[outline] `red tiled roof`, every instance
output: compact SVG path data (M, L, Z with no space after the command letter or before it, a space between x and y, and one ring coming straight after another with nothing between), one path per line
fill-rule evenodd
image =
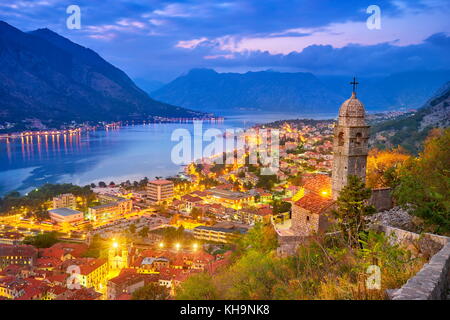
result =
M42 258L38 258L36 262L36 267L41 268L55 268L59 266L63 262L59 259L54 257L46 257Z
M88 258L81 258L77 259L73 259L67 260L63 262L60 268L64 271L66 270L69 265L78 265L80 268L80 273L83 275L87 275L89 274L103 265L108 262L104 259Z
M55 244L51 247L47 249L55 250L58 254L60 249L61 251L62 249L63 255L68 254L72 255L73 257L78 258L84 253L88 250L88 246L86 244L70 243L66 243L60 242ZM45 249L44 251L44 255L46 253Z
M190 202L199 202L203 201L203 199L189 195L185 195L181 197L182 200Z
M215 187L218 189L226 190L230 190L234 188L234 185L232 184L222 184Z
M312 191L319 194L323 191L326 191L328 195L331 195L331 177L328 176L323 174L304 174L302 178L302 186L307 190Z
M56 300L95 300L99 299L102 295L102 294L97 292L91 288L83 288L79 289L67 290L61 294L57 296Z
M116 299L117 300L132 300L132 295L127 293L123 293L119 295Z
M266 216L271 215L273 214L273 210L270 208L259 208L256 212L257 215L262 216Z
M135 269L122 269L121 273L116 277L109 280L110 281L117 285L130 284L139 282L143 280L143 277L139 274L137 274Z
M173 184L173 182L168 180L152 180L154 181L149 181L150 184L161 185L169 184Z
M312 213L316 214L320 214L326 209L330 207L334 202L335 201L329 198L325 197L324 197L315 193L311 192L302 197L301 199L295 202L295 206L296 205L311 212Z

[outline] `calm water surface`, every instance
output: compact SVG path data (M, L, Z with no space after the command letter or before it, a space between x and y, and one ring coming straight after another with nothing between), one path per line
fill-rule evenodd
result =
M39 138L35 137L27 142L20 139L14 139L8 144L4 141L0 141L0 196L13 190L17 190L23 193L46 183L59 183L68 182L81 185L102 181L108 183L112 181L117 182L139 180L146 176L152 179L156 176L168 176L176 174L181 170L180 166L171 162L171 150L178 142L171 141L171 134L175 129L184 128L193 133L193 123L172 123L170 124L155 124L128 126L112 130L101 130L84 132L80 135ZM268 114L253 114L249 115L229 116L222 122L203 122L203 131L209 128L247 128L257 123L265 123L276 120L300 118L330 118L334 115L316 115ZM210 144L206 141L204 145Z

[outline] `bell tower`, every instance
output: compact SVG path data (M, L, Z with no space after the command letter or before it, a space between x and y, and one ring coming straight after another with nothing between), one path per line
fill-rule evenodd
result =
M333 150L332 183L332 189L333 199L337 199L342 188L346 186L349 175L357 175L365 181L366 175L366 167L368 151L369 127L366 123L365 118L365 110L363 104L356 98L356 88L358 83L354 77L351 83L353 88L351 97L344 102L340 107L338 120L334 129Z

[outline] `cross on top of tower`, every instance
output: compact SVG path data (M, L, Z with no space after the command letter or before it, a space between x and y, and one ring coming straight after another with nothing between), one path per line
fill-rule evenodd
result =
M353 77L353 81L349 83L353 86L352 92L355 94L356 94L356 91L357 85L360 83L356 81L356 77Z

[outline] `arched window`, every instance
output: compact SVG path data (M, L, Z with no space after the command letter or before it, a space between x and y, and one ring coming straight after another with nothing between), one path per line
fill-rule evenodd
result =
M356 145L360 145L362 142L362 135L359 131L356 135L355 145L356 143Z
M343 146L344 144L344 133L342 132L340 132L338 136L338 144L339 146Z

